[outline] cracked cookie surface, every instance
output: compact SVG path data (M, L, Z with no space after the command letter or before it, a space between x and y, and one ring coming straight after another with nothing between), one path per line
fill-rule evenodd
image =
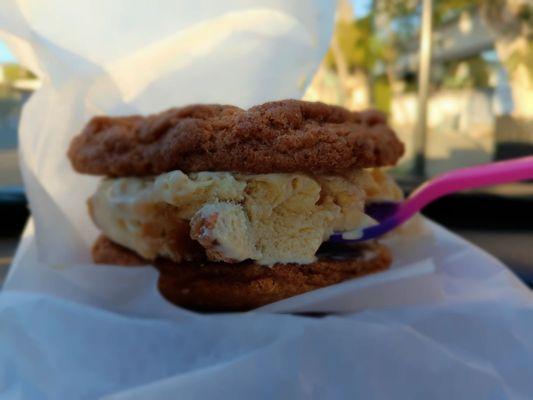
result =
M201 104L169 109L161 113L145 116L110 117L102 116L94 117L71 143L68 154L74 168L81 173L111 176L143 176L154 175L173 170L188 172L205 171L228 171L253 174L261 173L300 172L312 174L340 174L357 169L390 165L394 165L404 152L404 147L381 113L373 110L351 112L341 107L297 100L282 100L259 105L246 110L234 106Z

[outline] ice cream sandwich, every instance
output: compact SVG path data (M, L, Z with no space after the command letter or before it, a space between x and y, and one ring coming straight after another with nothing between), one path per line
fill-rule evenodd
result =
M337 106L293 100L266 103L246 110L234 106L218 105L191 105L148 116L94 117L72 142L68 154L73 166L77 172L104 176L98 188L88 201L89 214L102 234L93 247L93 257L96 263L132 265L154 264L160 271L159 289L165 298L178 305L192 309L214 311L247 310L308 291L388 268L392 259L386 247L376 242L357 244L333 245L327 241L333 232L354 232L375 222L364 211L370 202L401 199L401 191L382 167L394 165L403 153L404 148L382 114L376 111L352 112Z

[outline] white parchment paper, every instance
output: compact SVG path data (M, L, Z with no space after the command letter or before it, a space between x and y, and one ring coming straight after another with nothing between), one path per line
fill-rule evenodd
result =
M300 97L328 47L333 24L334 2L321 0L263 0L191 1L159 0L155 1L123 0L70 1L52 0L46 2L6 0L0 3L0 34L21 62L40 76L44 84L25 105L20 126L20 154L22 171L35 224L37 245L41 259L56 263L84 263L90 261L89 247L96 235L96 230L89 220L85 204L87 198L94 191L98 178L75 174L65 156L69 143L91 116L98 114L110 115L157 112L170 107L200 102L224 103L247 107L270 100Z
M497 260L433 223L425 222L425 229L387 239L396 259L390 271L337 285L278 302L249 313L228 315L200 315L169 305L156 290L157 271L149 267L127 268L91 265L88 248L97 233L86 213L85 200L95 187L98 178L76 175L64 156L69 142L91 116L98 114L148 113L192 102L219 102L248 106L270 100L300 96L326 50L332 30L334 2L325 0L184 1L172 0L20 1L0 1L0 35L22 62L41 77L43 84L25 106L20 128L21 166L33 217L26 230L0 297L0 399L205 399L248 398L337 399L341 398L472 399L533 398L533 309L530 292ZM314 319L279 313L336 312L335 316Z
M92 115L103 114L148 113L194 102L218 102L249 106L273 99L299 98L324 55L330 41L335 3L327 0L187 2L160 0L154 3L141 1L49 2L44 6L40 2L12 0L0 4L0 31L23 63L39 74L44 83L24 107L20 129L20 147L21 167L33 217L5 285L6 289L31 289L119 311L166 310L167 306L155 289L157 274L152 268L130 270L101 266L95 269L90 258L90 247L98 233L87 215L86 202L100 178L74 173L66 156L68 144ZM352 311L379 305L419 303L442 296L432 260L427 256L403 263L398 255L393 271L268 306L263 311L279 312ZM405 285L425 288L421 290L408 290Z

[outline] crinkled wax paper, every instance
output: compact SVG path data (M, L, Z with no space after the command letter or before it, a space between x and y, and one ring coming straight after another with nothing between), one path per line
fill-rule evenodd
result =
M23 64L39 75L43 83L24 108L20 129L21 166L33 217L24 235L0 297L0 399L76 399L317 398L496 399L533 397L533 312L530 292L497 260L433 223L425 222L425 229L387 238L395 259L390 271L329 287L266 306L251 313L224 315L197 315L164 302L156 289L157 272L151 267L126 268L90 265L89 248L96 235L84 206L99 179L75 174L65 156L68 143L91 116L154 112L193 102L222 102L246 107L269 100L300 97L326 50L331 35L335 2L326 0L182 1L103 1L4 1L0 2L0 34ZM311 318L279 313L336 312L328 317Z

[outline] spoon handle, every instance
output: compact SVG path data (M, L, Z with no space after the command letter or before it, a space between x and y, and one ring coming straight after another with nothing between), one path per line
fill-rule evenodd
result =
M529 179L533 179L533 155L514 159L458 169L440 175L424 184L412 193L410 197L402 204L396 216L397 220L401 223L408 219L427 205L433 201L445 195L464 190L499 184L519 181Z

